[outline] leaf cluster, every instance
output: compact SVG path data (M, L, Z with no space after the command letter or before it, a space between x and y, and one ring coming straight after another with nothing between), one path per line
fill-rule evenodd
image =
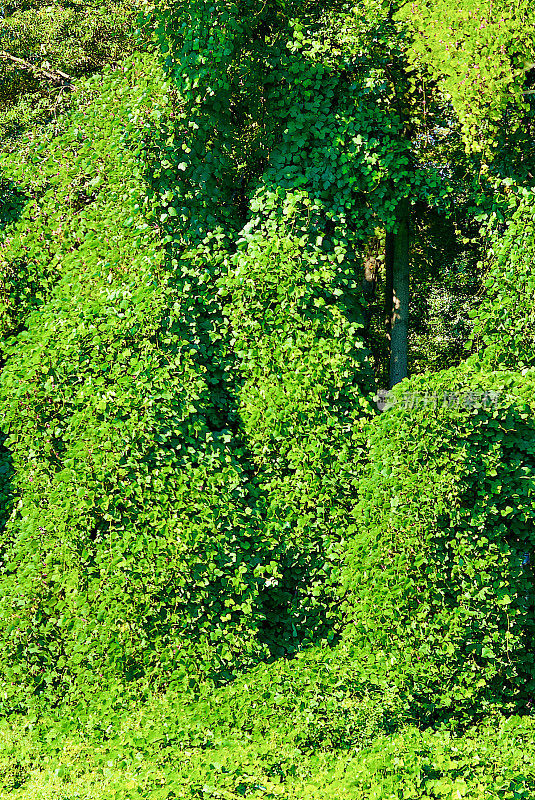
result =
M414 64L422 63L449 98L461 123L467 148L474 152L484 152L491 155L496 144L494 140L506 108L513 106L517 112L514 124L518 125L522 115L527 107L523 95L526 70L534 59L532 10L527 2L519 2L513 6L507 2L485 3L480 0L457 0L448 3L441 0L432 4L424 2L405 3L395 17L408 25L413 34L409 57Z
M506 225L501 226L495 223L491 232L491 246L487 255L488 263L484 281L485 293L482 303L472 313L474 320L474 330L469 346L476 351L470 359L475 363L480 363L484 369L520 369L535 366L535 280L533 272L533 264L535 256L535 204L532 193L526 192L523 198L513 205Z

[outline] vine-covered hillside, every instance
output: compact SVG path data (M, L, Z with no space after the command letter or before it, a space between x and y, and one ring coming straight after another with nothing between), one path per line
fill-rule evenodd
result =
M476 0L446 4L346 3L196 1L164 0L153 4L45 5L31 1L6 5L0 27L6 103L0 118L0 799L258 798L375 800L530 797L535 793L533 702L535 422L535 368L533 27L527 4L500 5L496 19Z

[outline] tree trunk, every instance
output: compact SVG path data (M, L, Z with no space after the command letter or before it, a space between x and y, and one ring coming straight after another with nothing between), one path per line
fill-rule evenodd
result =
M384 380L383 386L389 384L390 345L391 341L392 306L393 290L393 275L394 253L394 233L387 231L385 242L385 283L384 306L384 320L387 343L387 351L384 359L381 378Z
M387 332L390 338L389 379L389 389L408 376L408 332L409 310L409 229L410 203L408 199L403 199L398 206L397 211L398 228L395 234L387 233L385 258L386 272L386 285L385 304Z

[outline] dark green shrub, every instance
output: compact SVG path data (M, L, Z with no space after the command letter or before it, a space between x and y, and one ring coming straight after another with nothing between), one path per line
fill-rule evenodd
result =
M472 713L495 703L523 707L535 689L535 665L533 647L535 589L533 585L535 456L534 390L535 372L478 374L465 367L404 382L395 391L396 404L376 419L369 430L370 467L361 484L356 515L356 533L348 548L344 579L350 596L345 605L348 637L361 647L370 678L396 682L423 720L450 713Z
M317 248L306 249L293 233L290 219L286 224L276 223L255 233L233 259L234 266L221 290L226 306L233 349L239 354L242 376L239 397L239 411L260 486L269 503L265 518L267 540L277 542L273 557L279 568L278 578L264 594L270 612L264 629L279 654L281 646L292 649L297 645L295 625L298 629L297 640L314 641L325 607L325 583L332 569L337 569L335 544L346 535L348 516L354 502L359 467L364 446L362 422L370 413L370 406L362 391L372 386L367 354L359 334L359 298L346 271L331 255ZM282 619L275 612L276 608L285 609ZM351 315L344 310L344 303L353 309Z

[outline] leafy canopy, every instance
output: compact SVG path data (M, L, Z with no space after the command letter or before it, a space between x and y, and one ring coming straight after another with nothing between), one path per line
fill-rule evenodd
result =
M396 18L407 24L412 34L411 49L407 52L413 66L423 65L428 71L431 78L449 98L461 124L467 147L471 150L491 153L496 144L495 138L505 109L512 106L517 110L514 125L519 125L527 107L523 95L526 71L535 60L535 29L531 4L526 0L512 4L504 0L490 3L479 0L440 0L432 3L417 0L403 4Z

